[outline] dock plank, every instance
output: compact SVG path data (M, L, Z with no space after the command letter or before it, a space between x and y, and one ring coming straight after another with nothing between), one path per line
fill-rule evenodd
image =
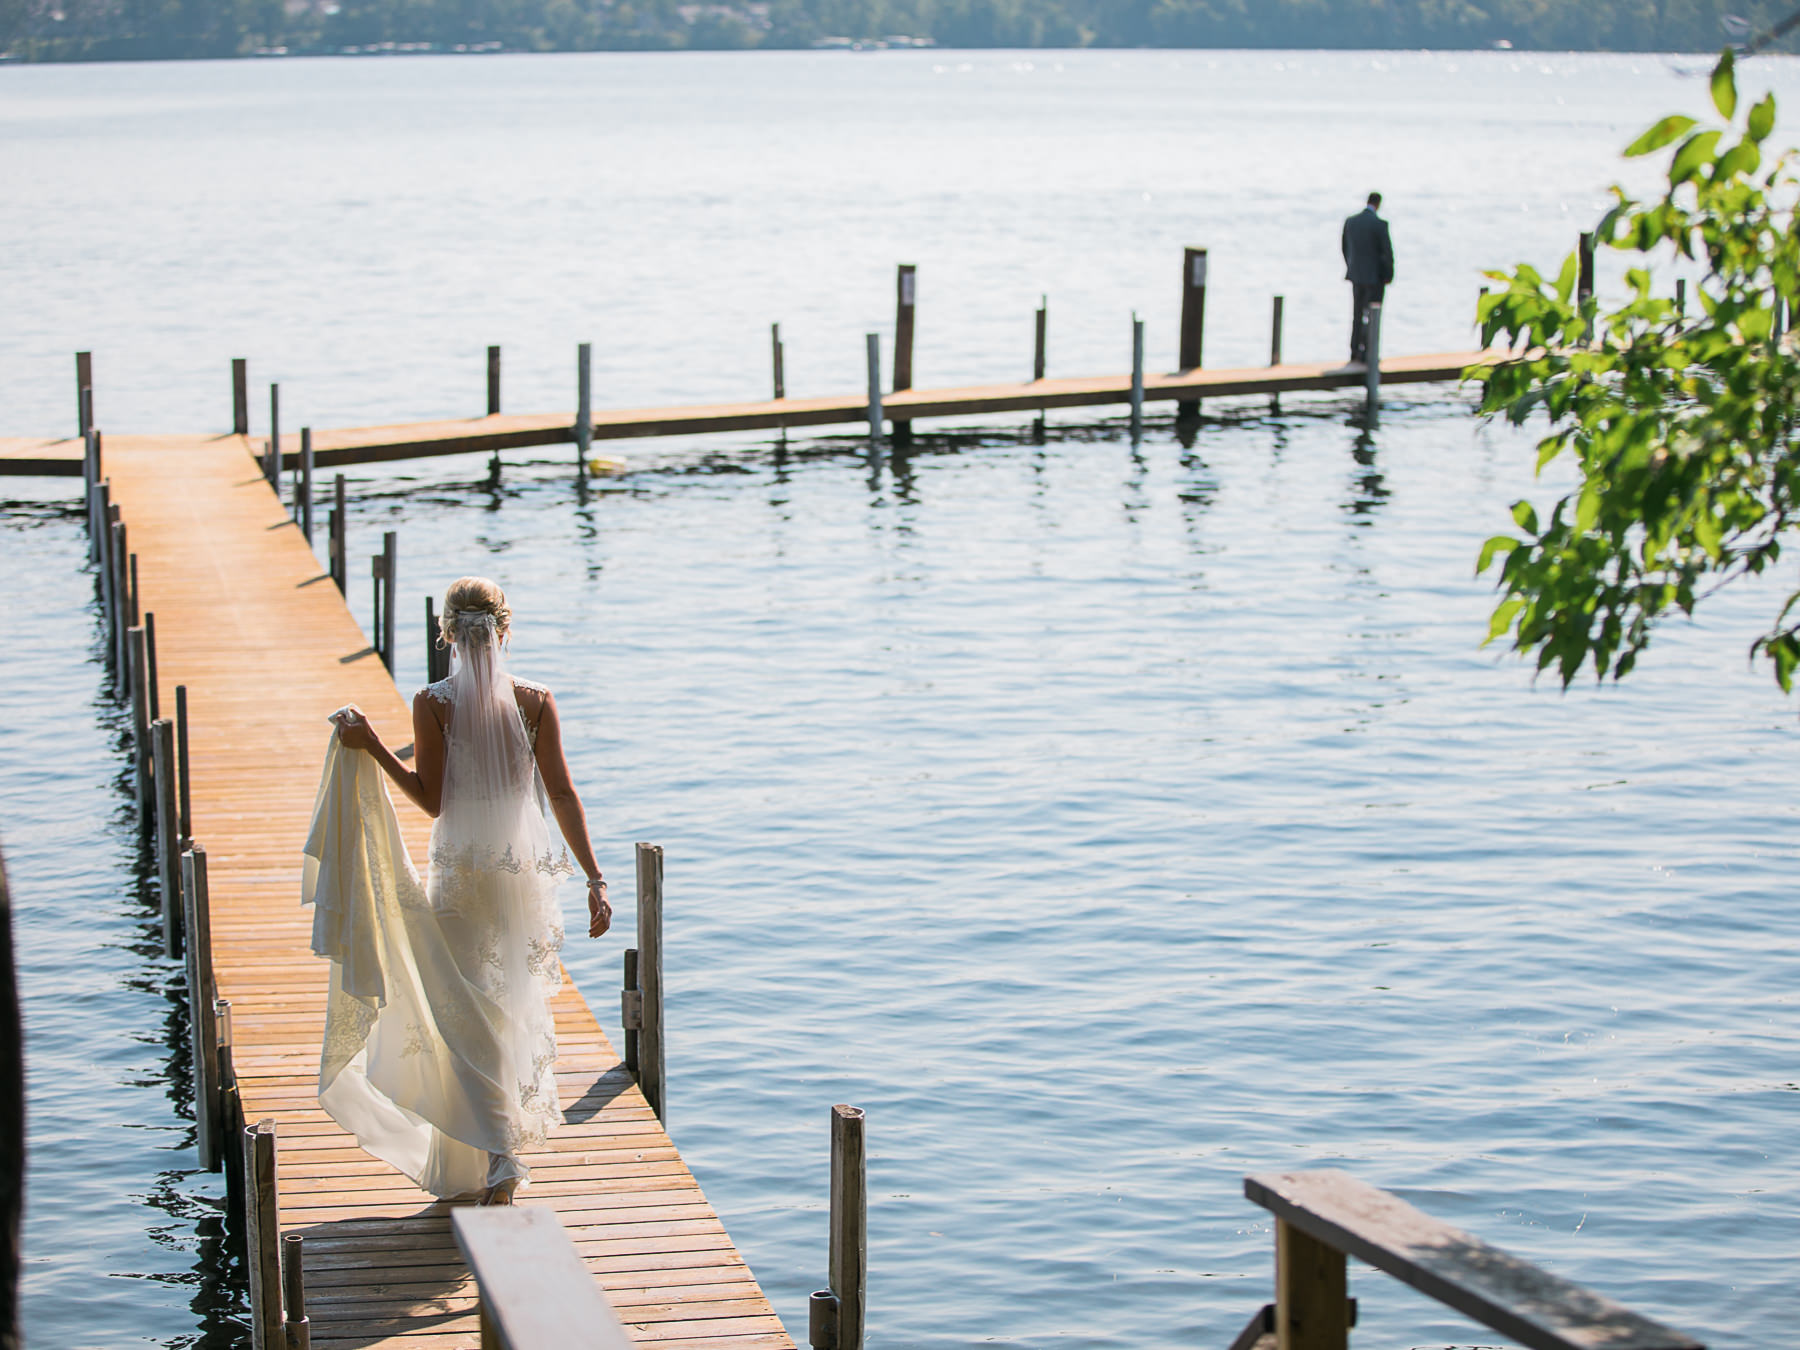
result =
M317 1106L316 1087L327 967L310 953L310 919L299 903L300 861L334 708L355 701L390 735L404 736L411 712L315 557L250 458L247 437L107 437L104 465L138 555L143 609L157 613L161 702L172 708L176 684L189 688L192 828L208 855L214 964L220 995L233 1002L234 1056L245 1118L277 1120L282 1232L304 1234L314 1344L394 1345L409 1350L473 1350L480 1342L467 1273L450 1232L450 1209L368 1155ZM579 1253L640 1344L721 1344L749 1350L792 1350L793 1344L701 1190L572 981L565 980L553 1003L561 1053L555 1072L569 1120L529 1159L538 1171L520 1203L556 1209ZM0 459L16 467L72 450L79 468L80 442L0 442ZM397 802L410 848L423 858L430 822L401 797Z

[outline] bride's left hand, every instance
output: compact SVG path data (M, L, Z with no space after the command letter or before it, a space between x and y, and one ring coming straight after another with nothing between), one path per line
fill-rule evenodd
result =
M596 878L588 884L587 896L590 918L589 937L596 938L603 936L609 929L613 912L607 898L607 887L603 878Z
M349 749L370 751L381 744L380 737L361 710L351 705L343 717L335 719L340 743Z

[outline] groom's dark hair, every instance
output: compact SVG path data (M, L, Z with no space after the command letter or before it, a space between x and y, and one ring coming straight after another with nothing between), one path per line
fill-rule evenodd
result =
M1382 195L1378 192L1371 192L1368 196L1366 205L1379 209L1382 202Z

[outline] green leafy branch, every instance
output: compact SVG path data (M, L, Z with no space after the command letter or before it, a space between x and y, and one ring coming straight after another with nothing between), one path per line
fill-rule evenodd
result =
M1553 280L1527 265L1487 274L1500 287L1483 296L1477 312L1484 342L1525 354L1469 372L1482 385L1481 412L1519 424L1542 414L1551 428L1538 444L1538 472L1565 453L1577 461L1581 485L1556 503L1546 522L1527 501L1512 508L1519 534L1491 537L1480 552L1478 573L1497 566L1502 597L1492 615L1488 642L1510 635L1515 650L1536 654L1538 670L1554 667L1565 688L1589 662L1597 679L1625 677L1649 642L1654 624L1672 610L1691 615L1698 600L1735 577L1762 573L1778 561L1800 491L1796 430L1800 359L1786 329L1787 304L1800 293L1800 190L1786 152L1764 161L1777 110L1772 94L1740 113L1733 58L1727 51L1711 75L1712 102L1724 125L1705 126L1682 114L1661 119L1625 151L1631 158L1671 149L1665 190L1657 201L1639 202L1615 185L1612 206L1596 230L1596 245L1643 259L1626 270L1627 299L1607 309L1578 292L1578 262L1571 254ZM1751 649L1768 657L1782 690L1790 690L1800 657L1800 592L1795 592ZM1692 314L1653 292L1648 262L1673 255L1704 266Z

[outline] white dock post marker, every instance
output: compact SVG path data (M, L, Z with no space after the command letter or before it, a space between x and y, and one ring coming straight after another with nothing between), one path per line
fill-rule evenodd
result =
M1380 303L1369 304L1367 311L1366 394L1366 419L1371 425L1377 420L1379 412L1380 376L1380 331L1382 308Z
M268 454L265 463L265 474L275 491L278 501L280 497L280 469L281 465L280 444L279 387L276 382L270 385L270 420L271 432Z
M1141 438L1142 412L1144 396L1144 323L1134 311L1132 315L1133 347L1130 401L1131 437L1134 442Z
M302 530L309 545L313 543L314 529L314 456L311 427L303 427L301 431L301 461L300 466L301 486L299 507Z
M883 420L879 336L870 332L866 337L868 377L868 412L869 434L871 441L879 442L883 434Z
M592 431L591 394L591 343L578 343L578 405L575 432L579 476L586 477Z

